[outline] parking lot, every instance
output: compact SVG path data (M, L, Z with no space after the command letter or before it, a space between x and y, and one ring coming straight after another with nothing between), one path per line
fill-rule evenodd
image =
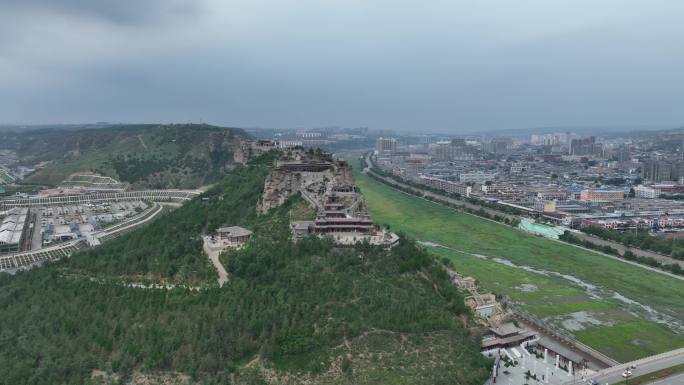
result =
M40 227L40 231L35 232L32 242L33 250L69 240L80 238L106 228L136 215L148 208L149 204L141 200L88 203L46 207L35 210L36 214L36 224Z

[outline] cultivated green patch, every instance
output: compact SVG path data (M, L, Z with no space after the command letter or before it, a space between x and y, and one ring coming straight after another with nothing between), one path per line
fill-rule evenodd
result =
M314 220L316 216L316 211L310 207L310 205L304 201L299 201L293 205L289 213L290 221L301 221Z
M594 346L600 346L603 352L621 362L627 362L631 360L635 357L640 357L646 355L651 355L680 348L684 346L679 338L672 336L671 332L662 326L650 322L639 320L632 320L634 321L621 322L609 327L597 327L591 328L577 332L577 336L582 340L591 341ZM629 343L625 343L626 338L628 338Z

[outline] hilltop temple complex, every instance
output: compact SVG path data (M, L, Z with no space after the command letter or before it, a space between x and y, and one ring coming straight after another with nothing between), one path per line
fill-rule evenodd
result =
M312 234L332 237L338 245L352 245L356 243L366 241L372 244L391 248L398 241L398 237L382 228L373 224L368 214L366 202L354 182L351 169L348 163L342 160L333 160L332 155L319 150L306 152L300 149L290 149L275 163L276 169L267 177L261 201L259 205L259 212L264 213L283 204L291 196L298 194L317 212L314 221L296 221L291 223L293 238L297 240Z

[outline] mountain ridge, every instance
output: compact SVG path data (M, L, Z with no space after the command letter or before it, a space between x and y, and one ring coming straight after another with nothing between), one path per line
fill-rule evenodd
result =
M34 166L37 170L26 178L22 183L55 186L74 172L95 172L131 184L133 188L192 188L218 180L224 172L234 167L233 153L240 140L250 137L240 128L229 128L206 125L184 124L163 125L143 124L135 125L109 126L102 128L44 128L20 132L0 132L0 149L15 151L21 165Z

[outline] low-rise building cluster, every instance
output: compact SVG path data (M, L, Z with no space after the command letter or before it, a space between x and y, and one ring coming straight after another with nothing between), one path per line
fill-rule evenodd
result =
M675 229L684 229L684 133L678 132L631 137L627 135L597 136L582 136L572 133L533 134L530 139L519 137L469 137L451 138L423 136L418 144L414 137L378 137L372 159L373 165L385 174L447 193L505 205L535 214L538 218L554 223L571 227L600 226L617 229L646 228L653 234L673 236Z
M13 208L4 212L0 212L0 254L5 253L17 252L21 250L23 241L27 235L27 230L29 223L29 208Z

